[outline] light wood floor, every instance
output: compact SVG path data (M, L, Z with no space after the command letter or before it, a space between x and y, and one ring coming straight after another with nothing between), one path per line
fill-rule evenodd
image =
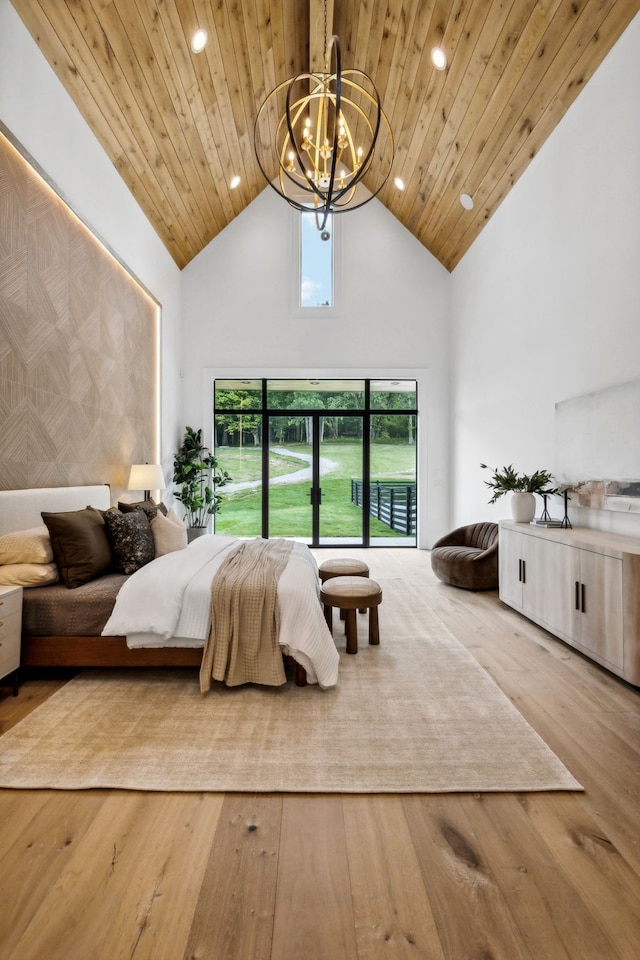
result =
M638 960L640 953L640 692L615 678L499 603L496 593L472 594L435 582L426 552L376 549L367 555L373 576L389 581L396 577L420 577L432 608L486 669L586 789L584 793L399 796L151 794L104 790L79 792L0 791L0 957L5 960L373 960L384 958L465 960ZM63 679L34 678L25 682L15 700L6 686L0 690L0 731L6 730L50 695ZM386 621L384 601L380 609L381 643L394 625ZM364 558L366 551L344 551Z

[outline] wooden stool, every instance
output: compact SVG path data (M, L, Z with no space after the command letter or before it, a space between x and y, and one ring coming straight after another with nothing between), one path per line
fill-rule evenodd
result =
M320 579L323 584L329 579L341 576L352 576L369 577L369 569L367 564L360 560L345 558L324 560L319 566L319 573Z
M382 589L376 581L362 576L337 576L329 579L321 586L320 599L324 607L324 614L328 627L332 632L332 608L337 607L346 611L346 635L347 639L346 650L348 654L357 654L358 647L356 610L369 610L369 645L379 645L378 607L382 599Z
M323 584L329 579L344 576L350 576L369 577L369 569L366 563L357 559L343 558L337 558L324 561L318 566L320 579ZM340 614L341 619L345 620L345 611L341 609ZM360 613L367 613L365 608L359 610Z

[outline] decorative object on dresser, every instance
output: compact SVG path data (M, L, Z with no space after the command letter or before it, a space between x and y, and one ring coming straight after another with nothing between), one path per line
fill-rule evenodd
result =
M21 637L21 617L23 588L19 586L0 586L0 682L6 677L12 676L13 688L13 695L17 697L20 661Z
M640 540L586 528L569 530L501 522L499 535L500 599L615 674L640 687Z
M572 524L569 518L568 513L568 501L570 498L569 490L565 487L562 491L564 508L564 514L562 520L562 527L568 529L572 529Z
M551 473L543 469L538 469L529 475L517 472L511 464L500 468L493 468L491 479L483 482L493 493L488 503L493 504L507 493L511 493L511 508L514 521L519 522L529 522L534 519L536 506L534 494L549 496L558 492L556 488L551 488ZM489 469L486 464L480 464L481 469Z
M185 520L190 540L208 531L209 518L219 511L222 497L215 490L225 485L232 479L227 472L221 470L217 459L202 442L202 429L195 430L187 425L181 446L174 458L173 482L179 487L175 498L180 501L185 509Z

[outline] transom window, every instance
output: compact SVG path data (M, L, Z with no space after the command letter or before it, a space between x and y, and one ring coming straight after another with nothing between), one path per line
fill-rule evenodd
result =
M322 232L318 230L315 213L303 211L300 215L300 269L299 304L301 308L332 308L334 304L334 267L333 216L329 215L325 228Z

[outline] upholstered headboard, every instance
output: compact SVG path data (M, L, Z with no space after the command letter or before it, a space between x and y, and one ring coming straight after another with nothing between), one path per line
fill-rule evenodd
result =
M36 527L42 524L41 511L58 512L76 510L91 506L101 509L107 509L111 504L111 492L108 485L79 486L9 490L0 491L0 535L14 531Z

